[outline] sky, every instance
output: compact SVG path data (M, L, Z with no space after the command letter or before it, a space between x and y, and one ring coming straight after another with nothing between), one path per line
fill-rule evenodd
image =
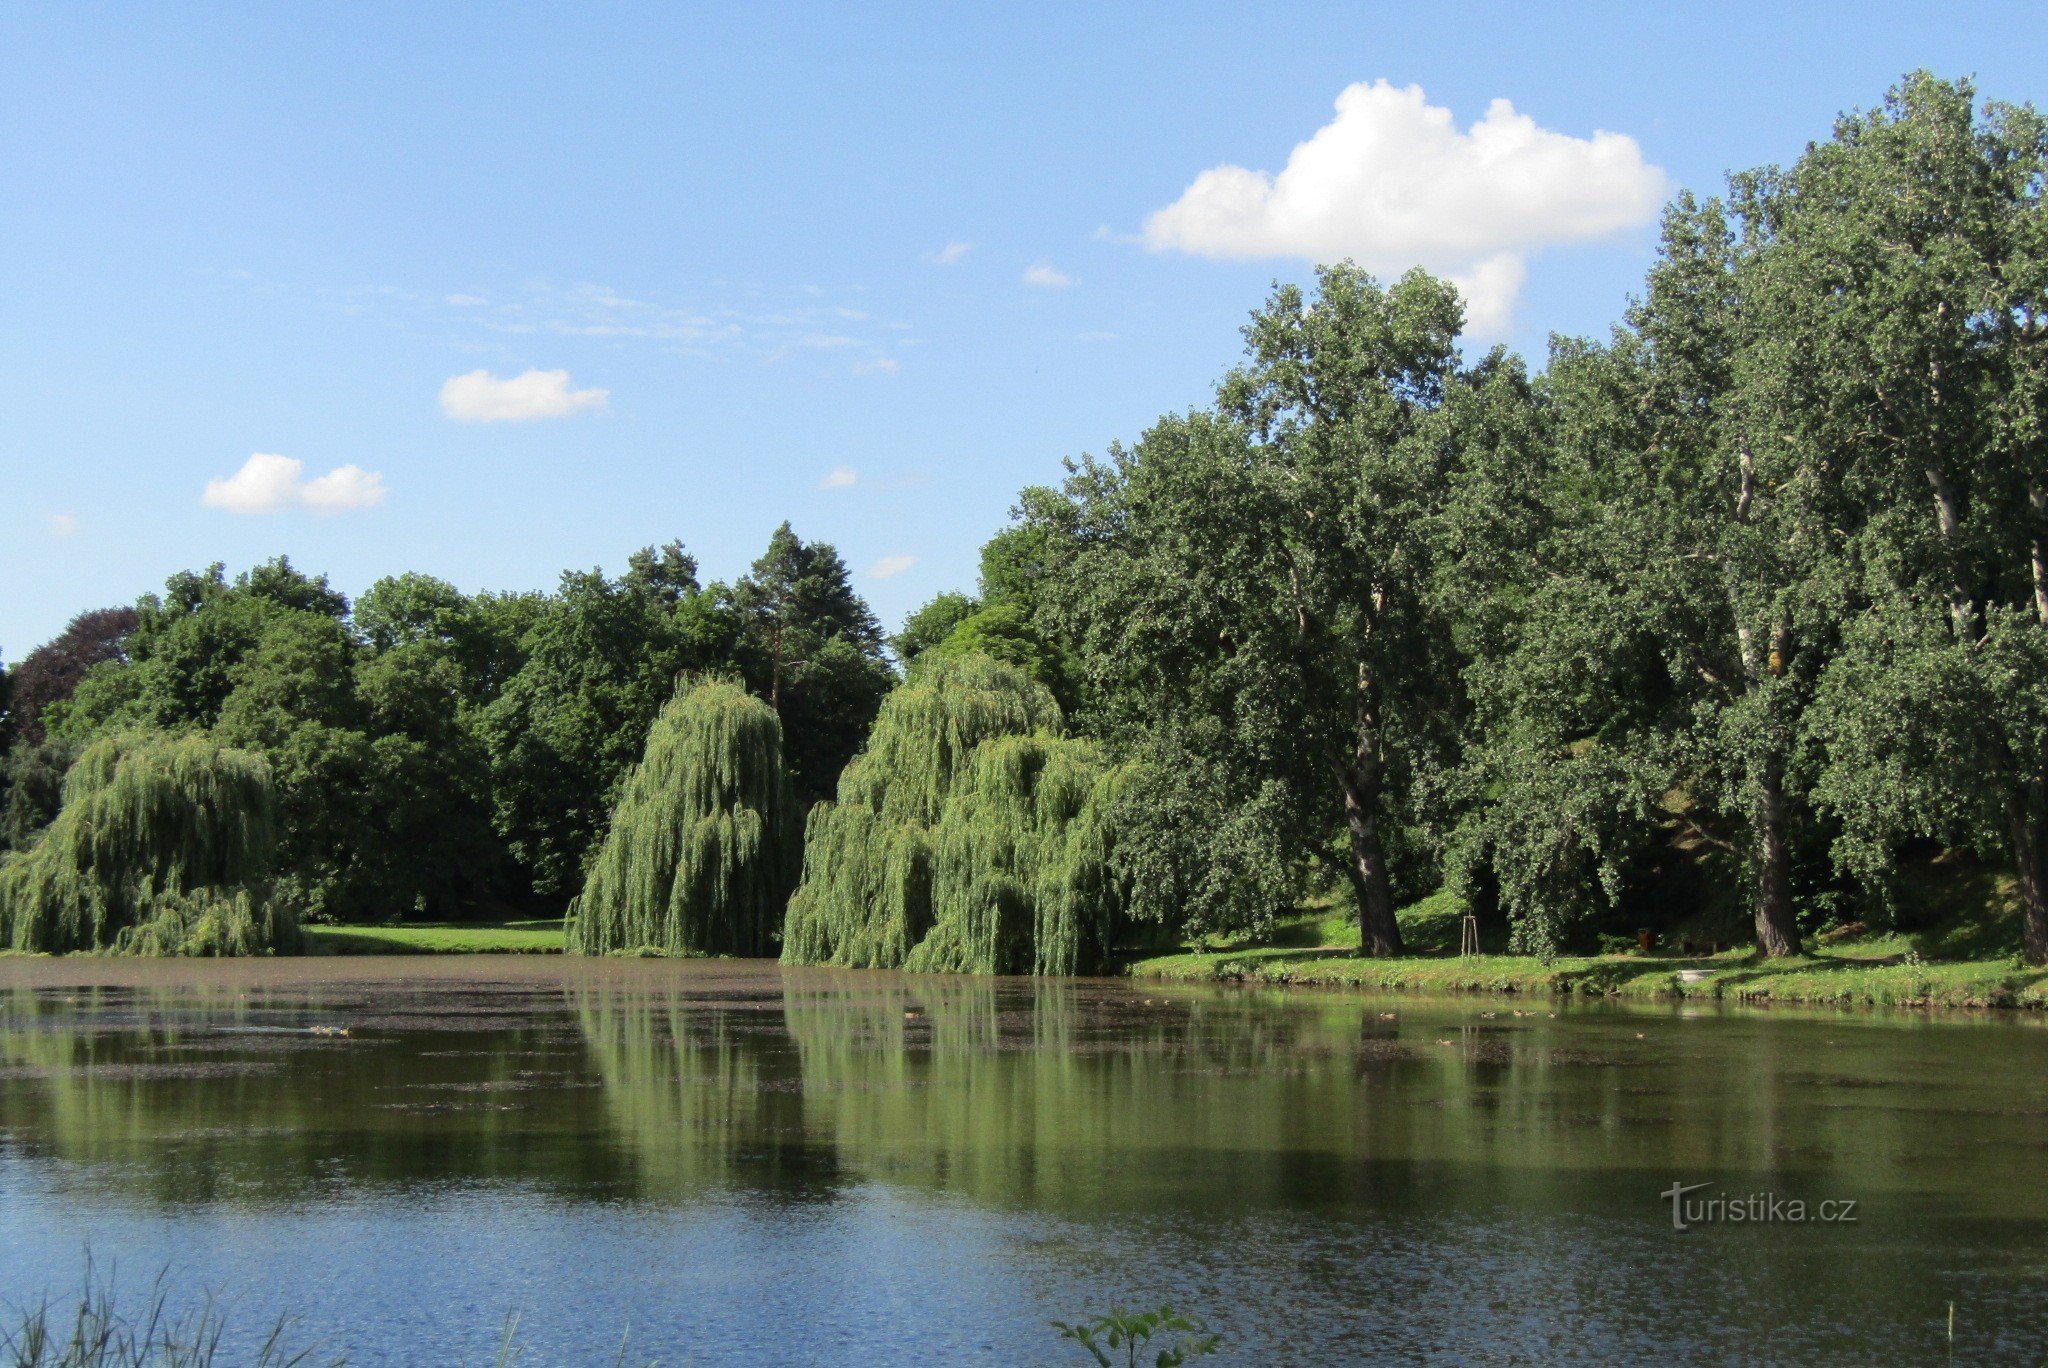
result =
M82 610L132 601L178 570L286 556L353 595L386 574L425 571L468 590L549 588L564 568L621 570L634 548L681 539L709 581L742 575L780 521L838 547L886 628L940 590L973 588L978 551L1027 485L1058 482L1062 459L1134 440L1162 414L1201 405L1239 353L1241 324L1272 287L1343 255L1387 276L1418 264L1456 279L1468 293L1468 356L1505 342L1540 364L1550 333L1604 334L1653 259L1658 208L1679 188L1718 191L1728 170L1789 159L1915 67L1975 78L1986 97L2048 104L2048 5L1659 5L1620 5L584 5L0 6L0 659L16 660Z

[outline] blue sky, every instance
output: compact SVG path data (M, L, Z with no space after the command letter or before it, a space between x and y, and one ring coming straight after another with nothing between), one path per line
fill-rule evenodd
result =
M0 34L0 657L16 659L82 609L131 600L177 569L286 554L353 594L387 572L425 570L469 589L547 587L563 567L621 567L632 548L680 537L712 579L741 574L779 520L839 546L886 626L942 588L971 587L977 550L1024 485L1057 479L1060 458L1133 438L1163 411L1197 405L1237 353L1237 328L1274 280L1306 277L1310 254L1357 237L1383 270L1405 254L1484 282L1493 335L1539 357L1548 332L1604 332L1650 260L1654 202L1675 186L1718 189L1726 169L1788 158L1914 66L1977 77L1985 95L2048 104L2048 6L1610 6L861 6L8 6ZM1371 224L1354 207L1387 184L1409 197ZM1323 129L1299 174L1280 172Z

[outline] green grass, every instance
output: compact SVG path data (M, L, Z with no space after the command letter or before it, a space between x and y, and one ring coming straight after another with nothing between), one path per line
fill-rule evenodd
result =
M1357 927L1342 909L1317 905L1281 922L1262 943L1196 947L1135 958L1127 968L1136 977L1177 981L1220 981L1393 990L1599 996L1825 1004L1957 1007L2048 1007L2048 969L2020 965L2011 951L2017 940L2007 899L1981 887L1973 890L1966 907L1949 898L1940 919L1913 933L1858 933L1809 941L1809 953L1781 960L1761 961L1744 948L1708 955L1623 953L1544 960L1496 952L1461 958L1456 952L1461 908L1443 892L1398 913L1411 954L1393 959L1359 958Z
M307 955L432 954L537 954L562 953L564 941L561 919L544 919L497 922L449 922L415 923L384 926L352 925L343 926L309 925L304 928Z

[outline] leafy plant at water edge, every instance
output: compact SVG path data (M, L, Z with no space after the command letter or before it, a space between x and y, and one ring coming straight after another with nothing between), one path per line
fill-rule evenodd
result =
M1089 1352L1102 1368L1114 1368L1119 1361L1114 1351L1122 1350L1121 1362L1128 1368L1144 1362L1155 1368L1177 1368L1192 1358L1205 1357L1219 1350L1222 1336L1208 1331L1206 1326L1166 1306L1156 1310L1135 1314L1115 1310L1092 1320L1073 1323L1051 1322L1061 1338L1074 1341ZM1172 1334L1174 1340L1153 1346L1154 1338Z

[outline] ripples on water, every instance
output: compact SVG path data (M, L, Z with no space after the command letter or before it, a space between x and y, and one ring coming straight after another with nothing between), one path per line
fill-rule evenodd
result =
M2038 1021L1502 1005L1495 1002L925 978L728 963L490 960L155 964L37 960L0 964L0 1295L17 1303L76 1289L86 1248L137 1287L168 1264L180 1285L226 1289L244 1327L289 1309L303 1334L362 1363L489 1362L505 1315L517 1309L530 1363L610 1362L621 1334L664 1363L1072 1363L1045 1324L1101 1308L1172 1303L1209 1318L1236 1362L1923 1361L1946 1355L1946 1303L1958 1303L1957 1361L2014 1361L2048 1342L2048 1038ZM1855 1225L1713 1225L1675 1234L1662 1190L1675 1181L1859 1203Z

